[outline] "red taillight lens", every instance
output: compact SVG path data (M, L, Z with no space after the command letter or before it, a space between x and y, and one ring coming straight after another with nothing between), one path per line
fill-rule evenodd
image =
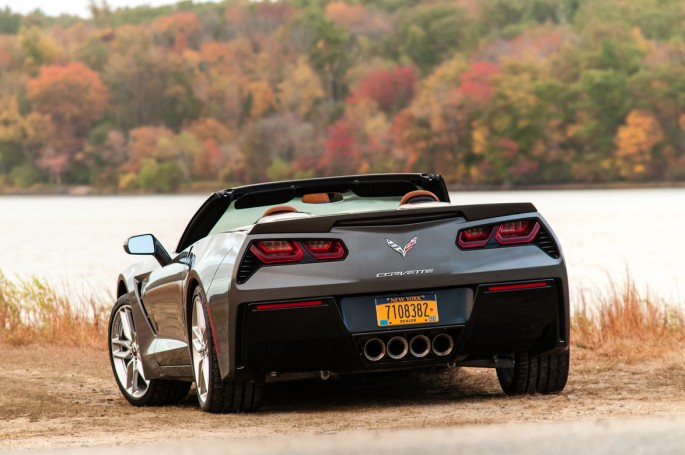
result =
M261 261L268 264L275 263L281 263L298 262L303 258L304 254L302 250L296 242L285 240L268 240L264 241L259 241L250 246L250 251Z
M462 248L470 248L481 247L487 244L491 236L493 230L493 226L488 226L484 227L477 227L460 231L458 238L458 245Z
M345 250L340 241L324 240L310 240L304 242L305 247L314 258L318 260L333 260L342 258L345 254Z
M528 220L523 220L503 224L499 226L495 237L498 243L504 245L527 243L531 242L535 238L540 228L538 221Z

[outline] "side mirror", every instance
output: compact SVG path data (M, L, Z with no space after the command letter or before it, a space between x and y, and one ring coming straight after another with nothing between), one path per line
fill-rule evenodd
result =
M161 266L165 266L172 262L168 253L158 240L151 234L144 234L131 237L127 239L123 246L126 253L133 255L152 255L159 262Z

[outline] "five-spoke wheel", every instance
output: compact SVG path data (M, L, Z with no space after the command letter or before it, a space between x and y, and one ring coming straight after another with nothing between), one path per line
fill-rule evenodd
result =
M130 305L126 304L120 306L113 315L110 333L110 342L113 368L119 382L124 384L126 392L133 398L141 398L148 389L150 383L145 377L143 366L140 356L140 352L132 312Z

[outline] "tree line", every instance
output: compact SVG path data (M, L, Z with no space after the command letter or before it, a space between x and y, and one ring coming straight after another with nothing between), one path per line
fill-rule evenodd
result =
M113 9L104 1L92 1L90 18L44 16L39 11L26 15L0 9L0 189L89 184L105 191L173 191L201 186L213 187L271 180L354 173L409 171L442 173L451 184L480 186L657 181L672 182L685 180L685 9L680 0L446 0L285 0L274 2L232 0L219 3L182 2L172 6Z

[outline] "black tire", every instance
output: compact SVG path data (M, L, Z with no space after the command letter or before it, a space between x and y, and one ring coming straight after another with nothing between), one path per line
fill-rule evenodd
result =
M213 335L206 303L206 299L202 289L198 286L194 291L190 308L191 312L188 318L190 325L189 337L191 357L198 399L201 409L206 412L217 413L235 413L256 411L261 404L264 386L263 380L241 381L222 380ZM195 330L200 328L204 324L202 335ZM197 313L199 304L201 313ZM201 376L206 373L208 377Z
M497 376L503 391L508 395L535 394L535 393L548 394L562 391L566 384L569 372L569 350L563 352L544 355L532 356L525 352L517 352L515 355L513 368L497 368Z
M117 384L122 394L128 402L135 406L159 406L176 404L188 395L191 383L184 381L153 379L147 380L144 376L143 364L140 360L140 353L137 346L137 336L131 312L131 303L127 294L118 299L111 312L108 328L108 339L110 363ZM138 375L142 375L142 381L136 376L135 385L132 389L122 382L128 380L126 374L130 369L135 369ZM130 336L123 335L122 328L124 323L130 324L127 329ZM132 378L131 385L134 383Z

